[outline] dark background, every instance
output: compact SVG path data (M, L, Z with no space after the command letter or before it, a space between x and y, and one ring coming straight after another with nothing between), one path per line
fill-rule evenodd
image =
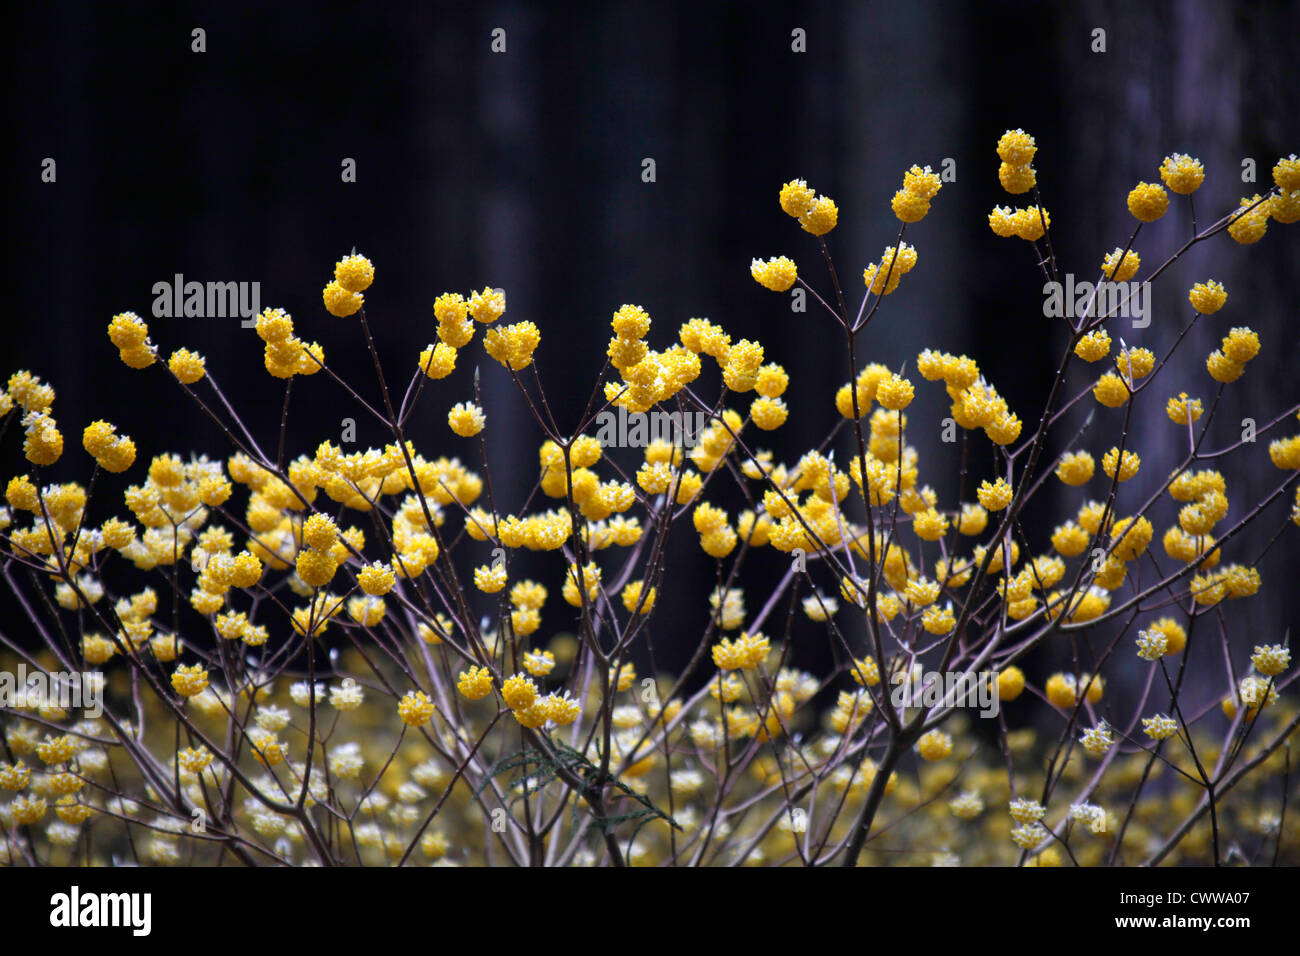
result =
M356 321L329 317L319 297L335 260L355 246L378 266L367 309L391 382L405 383L420 349L435 338L431 301L440 292L504 286L511 320L532 319L541 327L540 373L563 423L574 423L604 357L612 311L630 301L654 316L651 346L665 348L688 316L709 316L737 337L758 338L792 375L790 424L766 443L789 460L825 435L848 360L828 316L791 314L787 302L751 281L750 258L789 254L817 289L830 292L814 241L777 207L780 183L799 176L840 204L840 226L828 237L851 302L857 305L863 269L898 232L888 202L908 165L956 160L957 176L909 235L921 261L863 336L863 359L911 368L921 347L969 353L1031 428L1064 344L1060 327L1042 316L1041 278L1028 244L995 238L984 221L991 205L1016 202L998 187L995 142L1005 128L1024 127L1038 138L1036 167L1062 268L1093 279L1105 252L1126 242L1133 225L1123 197L1174 150L1200 156L1209 174L1196 199L1203 225L1258 189L1240 182L1241 159L1256 158L1262 187L1277 156L1300 150L1294 43L1300 20L1296 2L1089 3L553 4L23 4L10 12L10 261L0 371L29 368L53 383L67 450L49 480L85 479L80 428L102 416L136 439L142 461L165 450L227 453L224 439L155 368L139 374L121 365L104 332L112 314L131 309L148 318L154 283L182 272L189 280L261 281L262 303L289 309L303 338L322 341L329 364L374 402L379 396ZM1202 360L1232 324L1251 324L1266 346L1242 380L1228 388L1209 446L1236 441L1242 416L1265 421L1296 400L1297 228L1272 224L1263 242L1244 249L1223 236L1192 249L1154 290L1154 322L1128 339L1162 354L1190 316L1185 289L1210 276L1227 284L1229 305L1188 337L1181 364L1155 391L1213 395ZM515 508L535 477L539 435L501 368L482 353L480 333L452 378L427 387L411 435L426 455L473 453L445 428L446 407L471 396L472 355L481 362L498 501ZM261 369L261 343L235 319L149 319L164 355L182 344L200 351L266 447L274 444L283 387ZM388 437L321 374L295 386L288 453L308 453L353 415L361 448ZM1262 564L1265 593L1234 611L1241 642L1278 641L1294 618L1294 528ZM936 440L947 401L940 386L919 381L910 438L945 506L956 498L956 455ZM678 584L659 609L657 630L702 629L713 568L683 528ZM1171 468L1181 435L1151 403L1130 441L1145 459L1130 502ZM1268 462L1263 441L1229 471L1230 522L1281 477ZM1146 273L1179 246L1191 229L1183 203L1137 241ZM1027 518L1036 543L1081 500L1077 491L1060 488ZM1225 559L1249 561L1286 516L1282 504ZM1120 415L1100 408L1091 446L1098 455L1117 440ZM0 449L7 475L24 469L15 428ZM42 158L57 159L57 184L39 182ZM190 52L192 28L206 29L207 53ZM493 28L507 30L507 53L489 51ZM344 157L357 160L358 182L339 181ZM1107 30L1107 53L1090 52L1092 29ZM559 602L554 560L538 569ZM793 28L807 30L807 53L791 52ZM656 159L657 182L641 181L642 158ZM767 555L759 563L774 578L785 560ZM751 615L763 602L758 582L748 592ZM1157 511L1157 539L1176 514ZM542 637L563 620L553 604ZM4 626L19 628L6 597Z

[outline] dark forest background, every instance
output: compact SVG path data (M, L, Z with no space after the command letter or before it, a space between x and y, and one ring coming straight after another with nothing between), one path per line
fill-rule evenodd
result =
M355 247L378 265L367 309L391 381L403 381L434 332L434 296L493 284L508 290L508 320L534 319L544 332L537 360L554 408L574 422L604 358L611 312L630 301L654 316L651 345L666 348L685 318L707 315L738 337L759 338L791 374L791 423L767 443L787 459L824 437L848 360L827 316L796 313L748 276L751 257L789 254L818 289L829 289L815 243L778 209L780 183L799 176L839 203L840 224L828 240L855 304L862 270L898 232L888 204L907 166L956 160L957 177L908 236L921 260L864 335L865 360L912 367L922 347L970 353L1031 428L1064 343L1058 326L1042 316L1042 279L1027 243L995 238L984 221L991 206L1012 201L998 186L995 141L1006 128L1024 127L1038 138L1036 167L1062 268L1092 279L1104 252L1125 243L1133 225L1123 197L1174 150L1200 156L1209 174L1195 201L1203 224L1258 188L1240 182L1242 158L1257 159L1262 185L1278 156L1300 150L1294 39L1300 32L1300 6L1293 2L920 3L537 4L24 4L10 11L8 184L11 240L0 371L29 368L54 384L67 449L50 480L86 479L80 428L104 416L136 439L143 461L164 450L227 453L223 438L159 372L134 373L119 362L104 333L110 316L125 309L147 315L157 280L261 281L263 304L284 306L342 376L378 398L357 322L328 316L319 295L336 259ZM1153 323L1127 340L1162 353L1189 317L1186 288L1210 276L1228 286L1228 307L1189 335L1181 367L1159 390L1213 395L1202 361L1232 324L1251 324L1266 345L1241 382L1228 387L1210 446L1235 441L1243 416L1265 421L1297 399L1300 233L1275 223L1260 244L1244 249L1223 236L1192 249L1153 292ZM274 444L283 387L262 371L260 342L235 319L151 319L156 344L197 348L266 444ZM483 354L479 335L471 349L482 367L496 495L515 506L535 479L539 436L503 370ZM1295 619L1295 528L1264 559L1264 595L1233 608L1242 641L1279 641ZM289 455L309 452L353 415L361 448L388 438L321 375L295 386ZM703 628L714 567L683 528L676 589L660 603L658 632ZM956 457L937 440L947 401L940 386L919 382L909 437L944 505L956 496ZM411 435L427 455L472 453L444 424L447 406L471 396L472 359L426 391ZM1179 432L1153 408L1131 439L1144 458L1144 481L1159 481L1181 447ZM1230 520L1278 479L1263 444L1229 476ZM1191 229L1182 203L1136 243L1147 271L1173 251ZM1041 543L1079 493L1058 486L1058 500L1029 514L1031 536ZM1286 516L1281 504L1226 559L1250 561ZM1100 410L1090 445L1099 455L1118 437L1119 415ZM0 451L6 477L23 467L15 428ZM21 628L9 597L0 595L0 626ZM558 603L559 567L552 560L541 573ZM44 157L57 159L57 184L39 181ZM343 158L356 159L357 183L339 181ZM207 52L191 53L192 28L205 29ZM491 53L491 30L506 30L506 53ZM792 29L806 30L807 53L791 52ZM1106 30L1107 52L1090 52L1093 29ZM642 182L643 158L656 159L657 182ZM763 603L758 582L748 595L751 614ZM809 645L799 662L815 667L818 652ZM775 581L783 561L763 560ZM561 623L556 605L542 633Z

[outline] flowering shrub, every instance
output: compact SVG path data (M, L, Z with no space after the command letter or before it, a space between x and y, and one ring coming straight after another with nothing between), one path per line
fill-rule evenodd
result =
M785 457L758 446L787 422L790 377L763 345L695 317L653 348L650 315L634 304L615 311L602 381L573 428L548 401L533 361L543 329L509 319L501 290L441 294L434 305L437 341L405 361L395 389L371 338L366 299L378 270L360 254L341 258L321 297L340 343L357 336L372 357L383 403L371 403L329 367L323 345L301 339L286 311L270 307L255 319L267 373L286 382L279 449L260 445L200 354L178 347L164 363L144 321L130 311L111 318L107 335L128 367L167 376L230 441L220 458L181 448L142 459L133 440L102 419L65 438L53 411L54 389L28 370L13 373L0 397L5 429L17 421L29 470L6 481L0 568L38 643L4 627L5 667L87 675L83 691L103 691L102 714L26 687L4 700L0 861L16 864L113 862L634 864L1115 863L1300 859L1300 835L1280 800L1291 774L1285 743L1298 725L1288 638L1243 633L1224 609L1264 587L1241 529L1273 520L1278 547L1293 549L1300 518L1298 404L1276 409L1254 437L1217 448L1206 441L1220 398L1263 347L1255 330L1234 326L1204 363L1211 381L1162 375L1189 329L1223 309L1229 292L1212 278L1191 287L1188 324L1168 355L1115 342L1123 300L1100 293L1141 273L1136 238L1205 179L1199 160L1176 153L1127 195L1135 231L1102 260L1088 306L1060 319L1061 359L1039 409L1012 409L972 358L927 348L916 357L916 376L863 361L859 338L921 262L907 235L941 199L941 175L914 165L891 201L898 236L863 272L865 293L854 310L827 250L840 210L800 179L784 184L778 197L828 266L829 292L819 293L790 256L752 261L753 279L778 294L799 287L842 334L850 379L824 401L834 427ZM523 395L540 439L535 487L523 502L495 498L486 465L493 409L446 384L481 327L483 346ZM689 535L716 564L717 583L680 674L641 676L635 664L654 659L656 609L676 596L667 543ZM289 388L308 376L342 389L393 436L385 447L354 452L328 439L294 458L286 447ZM991 210L991 231L1032 244L1048 283L1062 280L1034 168L1035 140L1018 129L998 141L999 184L1034 204ZM1189 246L1226 234L1243 245L1300 216L1300 163L1293 155L1273 168L1274 186L1189 237L1141 281L1155 282ZM951 404L952 455L926 467L960 469L959 497L944 502L924 480L907 412L919 389L943 387ZM651 441L631 459L593 436L598 415L611 409L706 416L692 442ZM1128 438L1135 415L1162 417L1182 460L1170 476L1151 478ZM1029 502L1063 489L1078 505L1041 541L1020 521ZM1217 698L1192 699L1186 662L1194 642L1218 647ZM407 433L433 400L464 460L416 444ZM1272 490L1257 502L1233 501L1233 469L1274 468ZM792 666L793 641L823 641L835 665L819 675ZM1065 412L1095 402L1097 430L1058 435ZM549 576L537 581L515 572L522 552L551 552ZM1051 647L1069 647L1071 667L1031 681ZM90 472L87 482L49 483L47 468L70 464ZM770 591L746 587L755 564L783 572ZM1067 397L1068 372L1091 364L1091 382ZM1033 697L1050 717L1032 724L1016 701Z

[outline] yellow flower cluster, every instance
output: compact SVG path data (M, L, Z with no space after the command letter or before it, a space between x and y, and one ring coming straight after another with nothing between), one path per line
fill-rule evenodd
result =
M834 391L838 434L798 441L788 457L751 441L785 425L790 374L763 345L700 317L684 321L671 348L650 349L651 316L635 304L613 312L604 400L630 414L691 409L679 433L609 443L608 432L560 433L528 368L541 337L532 322L503 326L505 293L490 288L436 299L437 341L424 350L399 408L384 394L392 441L374 449L322 440L311 454L265 455L210 376L219 371L190 349L174 350L167 368L220 421L238 448L227 460L160 452L124 490L110 484L135 463L136 445L103 419L84 427L81 443L102 471L87 487L45 477L62 452L50 385L19 371L0 393L0 414L22 422L29 473L9 478L0 515L1 559L55 598L38 606L78 624L60 656L140 686L118 721L99 721L30 690L3 717L0 824L25 826L42 859L68 863L85 845L77 829L97 812L150 828L138 851L145 862L207 861L245 847L287 862L530 861L526 826L484 827L477 793L506 808L532 805L548 822L543 856L563 862L657 864L707 856L752 863L792 861L825 838L819 862L847 853L852 834L875 827L866 797L879 782L904 848L924 861L1062 864L1053 834L1082 865L1162 847L1172 811L1193 824L1161 860L1204 861L1214 850L1194 819L1202 797L1189 745L1215 753L1213 702L1231 719L1265 722L1242 747L1254 771L1218 808L1239 841L1254 839L1239 814L1275 799L1281 729L1293 718L1287 642L1228 643L1224 677L1210 702L1152 700L1126 693L1103 705L1110 645L1155 665L1186 650L1198 616L1235 626L1221 604L1259 593L1262 569L1236 560L1237 527L1263 510L1229 497L1225 472L1197 468L1197 445L1164 486L1129 441L1141 428L1098 420L1059 444L1055 421L1090 389L1045 410L1032 437L972 358L927 348L915 357L918 374L949 393L936 452L960 470L960 484L921 464L922 412L910 370L870 360ZM509 370L540 430L535 494L513 511L457 458L428 458L406 436L428 381L449 377L481 324L486 352ZM693 658L717 669L694 691L661 669L656 612L683 598L670 573L677 524L687 517L717 575ZM1090 390L1102 405L1147 410L1143 384L1178 367L1096 325L1071 328L1052 394L1082 362L1105 362ZM887 703L893 683L938 661L995 688L1007 719L991 749L957 707ZM323 368L323 350L298 340L289 314L269 308L256 317L268 371L284 379ZM1148 223L1204 181L1200 161L1175 153L1128 196L1133 215ZM900 240L863 271L876 330L918 251ZM340 260L322 298L333 315L361 314L375 266L355 253ZM1033 137L1014 129L997 143L1002 187L1038 201ZM1266 201L1231 220L1242 242L1300 191L1300 160L1279 161ZM797 179L781 187L781 208L819 238L836 226L837 207ZM1109 482L1102 499L1069 503L1044 552L1036 551L1036 503L1090 483L1099 469ZM1262 349L1258 333L1235 327L1206 363L1217 382L1234 381ZM927 167L912 166L892 204L904 224L922 219L943 180ZM147 367L158 355L140 318L123 312L108 332L127 363ZM121 735L154 766L158 794L110 771L108 743ZM1146 784L1159 742L1172 789L1131 803L1123 840L1094 840ZM1047 217L1036 207L990 215L997 234L1042 239ZM1217 405L1166 390L1157 401L1180 427L1214 417ZM751 277L775 292L801 281L791 259L753 260ZM1209 279L1188 291L1194 322L1225 306L1224 286ZM811 633L827 639L838 663L821 676L798 669ZM472 438L485 428L484 408L464 400L446 414L453 433ZM1270 434L1269 456L1278 469L1300 470L1300 435ZM1138 253L1119 246L1102 260L1103 277L1128 282L1140 268ZM1076 648L1072 670L1041 675L1040 651L1059 638ZM179 808L216 800L205 841L190 840ZM1043 698L1067 720L1026 724L1010 705ZM1069 760L1046 775L1043 757L1073 745L1102 764ZM516 572L548 565L563 602L547 608L548 587ZM105 486L128 513L87 524ZM159 573L167 588L129 590L130 566ZM303 649L313 648L319 681L288 676ZM346 819L284 810L295 803L357 811ZM1300 844L1259 824L1258 834L1294 855ZM1212 460L1263 454L1245 438ZM1172 570L1149 555L1159 522ZM855 347L851 319L817 296ZM1139 624L1124 646L1091 638ZM26 850L0 834L0 863ZM867 840L858 861L882 862L884 850ZM720 393L700 391L705 355ZM589 811L615 839L591 841ZM726 762L731 784L714 787L714 760ZM1091 802L1065 805L1053 780ZM1167 617L1133 619L1143 607L1168 607ZM731 399L752 392L747 415ZM778 646L761 631L783 627Z
M462 437L473 437L482 431L486 422L486 418L482 408L474 402L462 402L456 404L450 411L448 417L448 423L453 432Z
M1230 333L1222 339L1221 347L1210 354L1206 361L1206 367L1212 378L1221 383L1230 383L1237 380L1244 373L1245 365L1258 354L1260 347L1258 336L1254 331L1246 327L1232 328Z
M1168 195L1163 187L1157 184L1140 182L1128 193L1127 204L1130 213L1143 224L1153 222L1165 215L1169 202Z
M1127 282L1135 275L1141 264L1141 260L1137 252L1130 249L1126 252L1122 248L1117 247L1104 257L1102 267L1103 275L1109 280L1119 282Z
M336 317L347 317L354 314L364 306L363 292L373 282L374 268L370 261L363 256L353 254L340 260L335 267L335 277L324 287L322 295L326 310Z
M267 372L276 378L287 379L295 375L313 375L324 366L324 349L317 343L305 344L295 336L292 317L282 309L268 308L259 314L255 322L256 333L265 344L264 353L264 366Z
M797 268L794 262L786 257L782 256L770 259L765 262L756 258L751 261L751 276L763 287L776 292L784 292L790 290L797 278Z
M904 223L914 223L920 221L928 213L931 201L942 187L941 177L932 171L928 165L924 168L914 165L904 175L903 188L895 193L891 201L891 208L897 218Z
M129 469L134 462L136 454L136 446L129 437L117 435L114 425L100 419L85 428L83 432L83 447L96 461L97 465L112 473L120 473Z
M746 632L734 641L724 638L712 647L712 657L715 665L722 671L741 669L751 670L761 667L770 652L770 640L761 633L750 634Z
M606 401L635 413L645 413L658 403L668 401L699 376L701 369L699 353L707 350L724 368L730 351L730 337L704 319L693 319L682 327L681 344L662 352L651 351L645 341L651 324L650 316L640 306L628 304L615 312L611 322L614 332L607 351L611 364L620 374L622 382L605 382L604 391ZM706 339L710 347L706 350L700 344ZM700 331L694 339L688 329Z
M781 189L779 198L782 210L792 217L798 220L804 230L816 236L823 236L831 231L837 223L838 209L833 200L825 196L819 196L801 179L787 182Z
M876 295L885 295L890 294L897 289L902 275L906 274L913 269L917 261L917 253L915 248L906 243L900 243L897 248L891 245L885 249L879 264L873 262L864 271L864 280L868 288Z
M1000 139L997 148L998 155L1002 161L998 174L1001 185L1008 193L1015 194L1025 193L1036 185L1036 173L1031 163L1036 151L1036 145L1033 137L1018 129L1014 131L1008 130Z
M1175 193L1183 195L1190 194L1200 187L1204 180L1205 172L1200 160L1181 153L1175 153L1164 158L1159 170L1160 175L1166 186Z
M1228 227L1229 234L1238 243L1248 245L1259 241L1265 234L1272 209L1272 198L1255 195L1240 200L1239 208Z

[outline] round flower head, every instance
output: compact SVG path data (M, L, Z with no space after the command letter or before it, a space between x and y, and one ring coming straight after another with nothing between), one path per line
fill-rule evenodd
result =
M1167 653L1167 638L1163 633L1155 629L1139 631L1137 642L1137 653L1140 658L1149 661L1155 661Z
M988 214L988 222L995 235L1005 238L1016 235L1016 224L1012 209L1008 207L996 207Z
M111 343L120 350L138 349L147 345L148 327L134 312L125 312L113 317L108 326L108 333Z
M1050 833L1040 822L1018 826L1011 829L1010 835L1012 842L1022 849L1027 851L1036 849L1050 838Z
M568 696L566 691L565 695L552 693L541 699L538 703L545 708L546 717L557 726L566 726L572 724L580 714L580 706L577 701Z
M470 402L462 402L454 406L449 413L448 422L453 432L462 437L471 437L480 433L485 425L485 415L482 409L477 404Z
M1141 182L1128 193L1127 202L1130 213L1141 222L1146 223L1154 222L1163 216L1167 209L1169 201L1168 195L1163 187L1157 184Z
M331 281L324 288L322 294L323 301L327 311L337 317L347 317L356 313L363 305L363 296L358 293L351 292L335 281Z
M1093 389L1094 396L1100 404L1113 408L1122 406L1128 399L1130 392L1127 385L1120 376L1112 372L1108 372L1101 377Z
M1086 688L1086 698L1089 703L1095 704L1099 702L1103 696L1105 685L1105 680L1099 675L1093 675L1081 678L1079 683Z
M1017 666L1010 666L998 672L996 680L996 686L999 702L1010 702L1019 697L1023 691L1025 684L1025 678L1023 673Z
M1279 160L1272 170L1272 174L1274 181L1279 188L1288 192L1300 190L1300 161L1294 153L1289 156Z
M43 819L48 809L47 801L41 797L33 796L19 796L7 808L12 817L12 821L17 824L32 825Z
M1045 694L1049 702L1054 706L1060 709L1072 708L1077 702L1077 685L1075 680L1072 676L1061 673L1056 673L1049 678L1045 686Z
M1203 413L1202 404L1199 398L1189 398L1186 392L1181 392L1178 397L1172 397L1167 401L1166 412L1169 418L1177 424L1184 425L1193 423L1199 419Z
M174 352L168 362L169 370L180 382L187 385L192 384L202 379L205 373L205 361L201 355L183 348Z
M930 204L929 200L921 197L907 190L903 189L896 192L891 202L891 208L897 218L903 223L913 223L918 222L925 217L929 210Z
M292 317L282 309L268 307L259 314L255 321L256 334L267 344L277 344L285 342L292 337L294 329Z
M1129 348L1121 349L1114 362L1121 375L1127 378L1134 379L1142 378L1151 372L1154 366L1154 354L1147 348Z
M303 522L302 531L303 542L306 546L323 551L327 551L332 548L338 539L339 531L333 519L322 513L312 515Z
M507 705L513 710L526 710L534 704L538 697L536 685L532 679L523 674L516 674L506 679L502 687L502 696Z
M928 761L937 761L945 758L952 752L953 744L951 736L939 730L933 730L924 734L917 742L917 750L921 757Z
M808 207L799 219L801 228L810 233L817 236L822 236L830 232L837 225L838 211L836 204L826 196L818 196Z
M1016 166L1021 166L1032 162L1036 152L1035 138L1020 129L1006 131L1000 138L997 145L997 154L1003 162Z
M324 587L333 579L339 564L329 552L319 551L312 549L305 549L300 551L296 560L296 571L301 581L309 587L315 588Z
M404 724L414 727L420 726L428 722L436 711L436 707L423 691L413 691L404 695L398 705L398 713Z
M482 290L472 293L468 303L469 311L474 320L482 324L489 325L493 323L503 315L506 310L506 298L503 290L486 287Z
M1045 230L1051 226L1051 219L1048 211L1037 206L1032 206L1025 209L1018 209L1011 215L1016 235L1027 241L1036 241L1044 236Z
M370 260L361 255L353 254L340 260L335 267L335 282L344 290L351 293L360 293L365 291L372 283L374 276L374 267Z
M789 382L789 377L783 367L773 362L760 367L755 380L755 389L759 395L768 398L778 398L785 392Z
M855 660L850 672L854 681L862 686L874 686L880 683L880 673L878 664L872 656L867 656L859 660Z
M1109 334L1103 329L1096 329L1083 336L1075 346L1075 354L1086 362L1094 362L1106 357L1109 353L1111 342Z
M1161 178L1169 189L1175 193L1185 195L1194 192L1203 182L1205 173L1200 161L1185 154L1176 153L1165 157L1159 170Z
M1084 451L1066 453L1060 461L1056 470L1057 477L1064 483L1071 486L1078 486L1084 484L1092 478L1095 468L1095 461L1090 453Z
M969 820L978 817L985 809L984 801L977 792L965 791L960 794L949 802L949 807L952 814L960 819Z
M119 358L130 368L138 370L151 366L157 359L157 350L152 346L147 344L137 348L123 349L119 351Z
M367 595L382 596L390 592L395 584L395 575L392 569L387 565L376 562L364 567L358 575L358 584Z
M1206 363L1206 369L1214 380L1226 384L1236 381L1244 372L1244 365L1233 360L1219 350L1215 350L1208 357Z
M905 242L901 242L896 249L893 245L884 248L881 259L881 266L887 270L891 268L897 273L906 274L912 271L918 260L917 248Z
M1126 450L1121 453L1117 447L1113 447L1103 456L1102 469L1106 475L1121 482L1131 479L1138 471L1141 462L1140 458L1136 453Z
M1107 814L1102 807L1092 804L1077 804L1070 807L1070 815L1072 819L1086 826L1092 833L1101 834L1106 832L1107 826Z
M1221 348L1224 355L1232 361L1242 364L1250 361L1259 353L1260 345L1258 335L1252 330L1246 327L1231 328L1229 335L1223 338Z
M483 565L474 570L474 582L476 587L485 593L497 593L503 590L508 581L505 565Z
M920 198L930 201L942 187L942 181L940 176L932 171L928 165L923 168L914 164L904 175L904 189Z
M930 541L937 541L941 539L947 534L949 527L949 522L947 518L933 507L913 515L913 530L920 539Z
M540 341L540 331L535 324L528 320L503 327L493 326L484 337L484 345L488 354L504 366L516 371L521 370L531 364L534 352Z
M1238 684L1238 696L1241 702L1246 705L1249 713L1255 711L1261 706L1275 704L1277 697L1277 692L1273 681L1251 675L1244 678Z
M1249 198L1243 198L1240 202L1240 207L1228 227L1229 234L1237 242L1244 245L1256 243L1266 232L1271 209L1270 201L1256 194Z
M200 665L196 664L191 666L179 666L171 677L172 686L179 695L186 697L194 697L207 689L209 683L208 672Z
M892 269L888 261L881 265L872 262L865 270L863 275L866 286L876 295L888 295L893 293L898 287L901 281L902 271L895 265Z
M478 700L488 695L492 689L492 683L490 671L485 667L472 666L467 670L459 673L457 683L457 689L462 695L471 700Z
M815 198L815 193L803 179L795 179L783 185L780 192L780 203L782 210L792 217L798 219L804 215Z
M909 380L893 373L878 383L876 399L882 407L892 410L898 410L905 409L912 401L914 394L914 388Z
M1175 720L1165 715L1158 715L1142 719L1143 732L1153 739L1158 741L1167 739L1175 734L1179 727Z
M1046 812L1042 804L1037 801L1026 798L1019 798L1010 802L1009 807L1010 814L1017 823L1024 824L1032 824L1041 821Z
M644 338L651 326L651 317L642 307L632 304L624 304L613 314L611 325L617 337L624 340L638 340Z
M1222 284L1212 279L1202 283L1195 283L1189 292L1189 300L1197 312L1208 315L1217 312L1226 302L1227 294Z
M533 650L525 653L523 659L524 668L530 674L536 677L546 676L556 667L556 660L553 652L546 650Z
M34 464L42 466L51 465L60 458L63 448L63 438L53 418L45 412L30 412L22 418L21 423L25 429L24 452L28 460Z
M982 481L977 493L981 506L990 511L1000 511L1009 505L1013 496L1013 490L1010 484L1002 477L998 477L995 482Z
M776 292L784 292L792 287L797 278L797 269L795 263L786 257L782 256L764 261L754 258L751 263L751 276L763 287Z
M1103 273L1107 279L1119 282L1125 282L1131 279L1140 266L1140 258L1136 252L1130 249L1126 254L1123 249L1117 247L1104 257L1102 268ZM1121 254L1123 257L1122 264L1120 260Z
M1256 646L1250 661L1259 673L1267 677L1276 677L1289 667L1290 659L1289 649L1279 645L1267 645L1265 646Z
M1283 191L1269 202L1270 214L1275 221L1284 224L1289 224L1300 221L1300 190Z
M136 454L135 444L129 437L116 435L114 426L104 421L96 421L86 428L83 433L83 446L95 459L99 466L110 472L119 473L129 468L134 462Z
M773 430L784 424L788 416L788 409L784 400L778 398L758 397L751 406L751 419L758 428L767 431Z
M1031 165L1025 165L1017 166L1004 162L1000 166L998 173L999 180L1003 188L1010 194L1021 194L1027 192L1035 186L1036 182L1035 171Z
M1300 469L1300 435L1284 439L1277 439L1271 442L1268 449L1270 458L1273 464L1280 469L1289 470Z
M440 342L435 345L431 345L422 351L419 358L419 367L429 379L435 380L447 377L455 368L457 350L447 344Z

